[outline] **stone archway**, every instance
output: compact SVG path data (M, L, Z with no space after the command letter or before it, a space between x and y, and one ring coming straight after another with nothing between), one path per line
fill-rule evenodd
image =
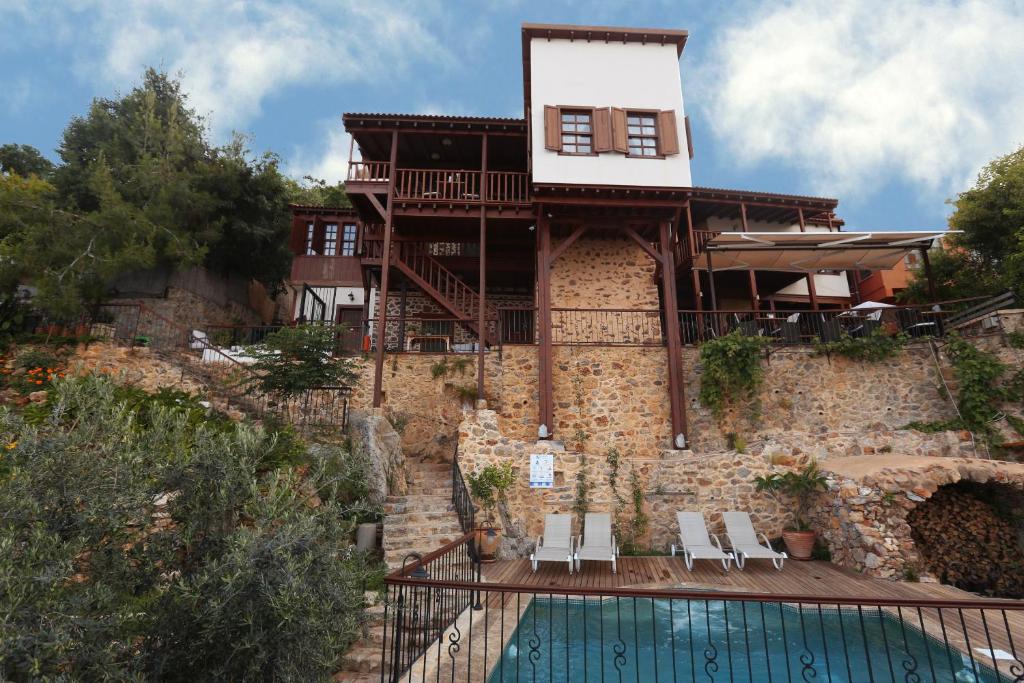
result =
M1021 542L1024 531L1024 491L1006 484L962 481L940 487L929 498L907 512L906 522L910 527L912 538L925 569L943 583L972 592L1008 598L1024 598L1024 549Z
M1015 591L1013 580L997 578L1007 572L996 572L996 580L976 576L962 582L960 576L970 573L958 568L971 559L964 553L952 573L941 564L941 548L965 542L958 536L964 524L948 511L952 494L941 491L966 491L989 506L995 500L1000 506L997 517L1004 520L1015 519L1014 508L1024 515L1024 464L978 459L889 455L831 458L821 462L822 469L829 475L829 492L821 494L812 514L814 525L829 548L834 562L880 578L911 580L923 579L946 580L965 589L993 592L997 588L1007 594ZM1021 539L1017 536L1007 552L988 555L980 562L1009 564L1022 555ZM1000 526L1000 541L986 542L991 545L1010 544L1013 534L994 522L976 521L970 525L984 535L993 526ZM974 511L976 520L989 519L984 507L963 503ZM1024 522L1005 522L1020 534ZM944 536L957 536L950 544L943 543ZM919 529L915 536L914 521Z

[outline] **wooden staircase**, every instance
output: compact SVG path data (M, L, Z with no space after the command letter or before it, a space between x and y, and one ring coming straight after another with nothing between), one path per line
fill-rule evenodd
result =
M475 333L479 335L479 294L428 252L429 243L398 241L392 244L392 264L440 305ZM485 306L487 320L498 320L497 308L487 302ZM494 331L488 328L484 330L484 339L486 344L496 344L498 340Z

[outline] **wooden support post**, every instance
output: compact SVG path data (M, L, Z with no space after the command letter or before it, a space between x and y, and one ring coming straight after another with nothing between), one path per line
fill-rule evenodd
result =
M752 309L755 313L759 311L759 299L757 287L755 271L751 268L748 272L751 305ZM746 203L740 203L742 226L742 231L745 233L749 231L748 221L746 207Z
M925 272L928 289L928 294L932 304L936 304L938 300L933 273L928 253L928 248L921 248L920 251L922 258L922 264Z
M373 391L373 408L380 408L382 401L382 383L386 337L387 307L391 253L394 185L397 174L394 170L397 162L398 136L398 130L392 132L391 141L387 204L385 214L381 285L379 301L379 311L377 317L377 342Z
M713 261L712 257L713 249L706 247L708 267L708 273L710 297L711 308L712 312L711 317L712 332L717 335L719 332L718 326L719 318L716 292L713 268Z
M479 240L479 291L478 302L479 306L478 317L478 364L477 395L479 399L483 399L485 395L485 350L487 333L486 299L486 226L487 177L488 157L488 137L485 132L482 137L482 167L480 193L481 200L480 211Z
M696 310L703 311L703 303L701 293L702 288L699 270L694 267L694 262L698 255L696 252L696 244L690 203L688 201L685 206L687 225L687 237L691 259L689 266L690 267L694 293L694 303Z
M806 278L810 305L812 310L818 310L816 287L813 273L807 273ZM802 207L797 208L800 232L806 232L806 227L804 215Z
M662 267L662 300L667 342L670 403L672 430L670 442L672 448L685 447L687 436L684 385L682 379L682 369L681 346L674 260L671 245L668 221L661 221L659 227Z
M551 254L550 223L542 205L539 211L537 226L538 256L538 314L540 326L540 340L538 368L539 372L538 385L540 416L539 423L546 428L548 437L554 434L553 385L553 348L551 336L552 321L551 316L550 283Z

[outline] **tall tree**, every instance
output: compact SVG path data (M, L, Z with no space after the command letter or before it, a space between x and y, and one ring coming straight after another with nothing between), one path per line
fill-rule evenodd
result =
M994 160L983 169L973 187L959 194L953 202L956 209L949 219L949 228L961 232L947 238L945 250L931 259L941 298L955 298L998 293L1008 289L1014 291L1020 300L1024 300L1024 146L1016 151ZM923 272L918 272L903 296L910 300L926 300L927 286Z
M29 145L19 144L5 144L0 146L0 173L7 174L13 173L25 177L32 175L47 178L54 169L54 164L43 156L38 149Z

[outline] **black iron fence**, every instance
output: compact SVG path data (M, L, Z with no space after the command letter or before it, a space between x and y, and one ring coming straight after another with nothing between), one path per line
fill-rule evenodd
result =
M783 595L673 589L665 590L481 583L471 533L386 578L387 604L380 681L594 682L653 681L932 681L987 682L1023 680L1024 602L1008 600L917 600L870 597Z

